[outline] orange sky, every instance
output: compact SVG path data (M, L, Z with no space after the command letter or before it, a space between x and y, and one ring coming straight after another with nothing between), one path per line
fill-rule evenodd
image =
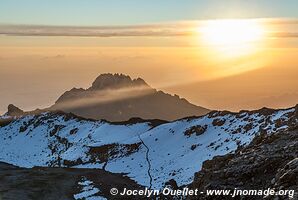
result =
M248 52L239 49L233 49L232 54L224 53L227 49L221 50L210 47L200 41L200 37L194 34L186 36L156 37L149 36L135 37L78 37L62 36L58 37L38 36L0 36L0 113L5 112L7 104L13 103L27 110L49 106L65 91L75 87L88 87L99 74L107 72L128 74L134 78L140 77L146 80L151 86L171 93L175 93L187 99L191 102L212 109L226 109L230 110L251 109L267 106L274 107L282 107L293 106L298 103L298 59L298 43L296 37L280 37L264 38L254 43L253 49ZM279 27L278 31L283 30ZM290 30L289 26L286 31Z

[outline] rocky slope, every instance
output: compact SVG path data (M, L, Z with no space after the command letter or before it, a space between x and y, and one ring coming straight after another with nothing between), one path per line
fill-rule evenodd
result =
M145 119L154 119L173 120L194 115L198 116L203 115L209 112L209 110L192 104L176 95L172 96L161 91L158 91L152 88L142 79L132 79L128 76L121 74L102 74L96 78L89 89L81 89L74 88L64 93L49 110L61 110L67 112L71 112L82 117L97 119L104 119L112 121L122 121L127 120L133 117L139 117Z
M6 116L2 117L5 123L0 123L0 161L10 163L22 167L30 168L36 166L51 167L96 168L115 173L124 173L140 185L155 188L161 188L171 179L175 180L178 186L189 184L193 181L194 173L201 170L203 162L217 156L235 152L237 148L248 145L260 133L272 134L286 130L295 123L298 107L280 110L264 109L253 111L242 111L238 113L224 112L212 112L204 116L187 118L171 122L159 121L147 121L136 119L121 123L113 123L106 121L89 120L61 112L47 112L40 114L31 114L18 117L12 117Z
M298 199L297 189L298 183L298 106L296 106L296 112L292 116L288 124L289 128L287 130L283 130L268 134L264 130L260 135L256 136L252 142L247 146L238 149L235 154L230 154L223 156L217 156L211 160L205 161L202 166L202 170L195 174L194 182L189 186L192 188L196 188L200 191L205 191L209 189L227 189L234 190L235 188L240 189L253 189L257 190L270 188L276 191L283 190L287 190L292 192L286 195L277 195L269 196L265 199ZM208 196L206 194L199 197L202 199L231 199L231 196ZM263 196L242 196L241 199L263 199ZM236 196L236 199L240 199L240 196ZM292 190L296 190L296 194Z

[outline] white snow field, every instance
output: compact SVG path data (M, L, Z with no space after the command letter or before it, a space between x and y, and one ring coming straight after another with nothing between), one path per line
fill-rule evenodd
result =
M239 145L248 145L255 136L263 130L269 134L287 128L288 117L296 110L293 108L281 110L274 110L244 111L239 113L223 112L213 112L201 117L188 118L166 123L152 127L149 121L132 124L115 124L104 121L94 121L68 116L62 113L45 113L38 115L26 116L15 119L7 125L0 128L0 160L17 166L30 168L35 166L89 168L103 168L108 171L118 173L128 173L126 175L141 185L157 189L161 189L168 180L174 179L179 186L193 182L194 173L201 169L203 162L219 155L224 155L235 151ZM75 197L80 200L82 192Z

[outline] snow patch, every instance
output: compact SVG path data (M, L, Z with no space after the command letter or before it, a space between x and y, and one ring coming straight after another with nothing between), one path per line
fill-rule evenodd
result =
M95 195L101 192L100 191L100 190L94 186L93 182L89 180L85 177L84 176L80 182L78 182L78 186L81 187L82 187L81 192L77 194L74 194L74 199L77 200L105 200L107 199L101 196Z

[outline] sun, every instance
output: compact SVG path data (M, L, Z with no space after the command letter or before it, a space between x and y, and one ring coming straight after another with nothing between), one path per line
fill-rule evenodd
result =
M227 54L232 55L237 55L246 54L251 52L257 48L258 44L262 39L264 35L264 28L258 21L254 20L235 20L229 19L231 20L211 20L207 21L199 26L198 31L204 44L218 50L223 51Z

